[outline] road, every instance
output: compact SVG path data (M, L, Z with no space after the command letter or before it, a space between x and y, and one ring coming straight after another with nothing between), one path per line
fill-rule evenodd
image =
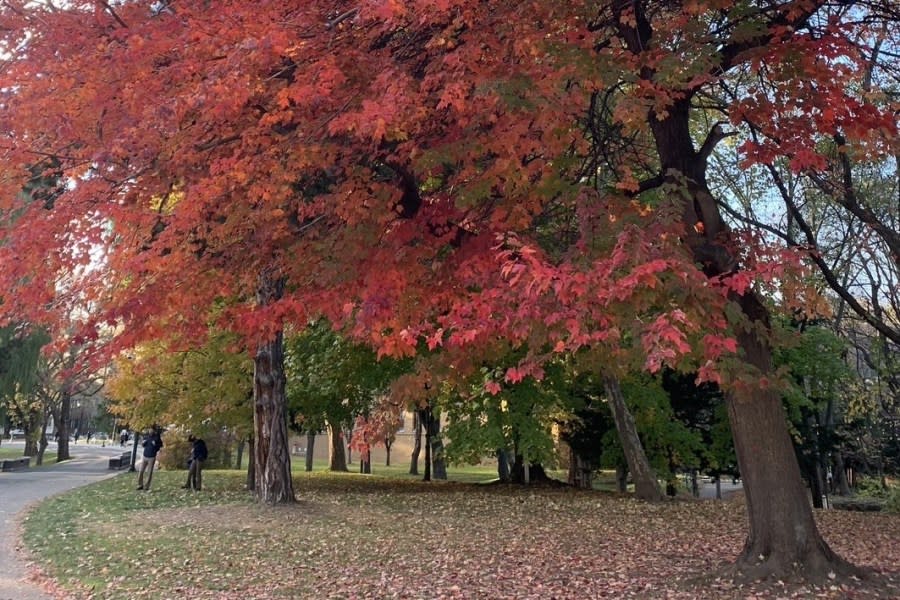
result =
M723 478L721 481L721 492L723 497L728 497L733 494L743 490L742 482L732 483L731 478ZM712 499L716 498L716 484L709 482L704 479L700 486L700 498L707 499Z
M108 458L132 450L130 445L124 448L116 445L104 447L82 443L70 446L70 453L74 458L69 461L21 471L0 472L0 600L52 600L51 596L26 579L27 574L25 565L18 551L20 541L17 529L19 519L23 510L35 502L62 492L122 473L108 470ZM23 449L23 442L4 442L0 447ZM55 451L55 444L51 444L48 450Z

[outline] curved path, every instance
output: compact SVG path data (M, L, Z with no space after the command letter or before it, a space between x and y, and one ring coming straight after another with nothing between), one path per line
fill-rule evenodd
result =
M70 445L70 453L74 458L69 461L21 471L0 472L0 600L51 600L50 596L33 583L26 579L26 567L18 551L20 544L17 529L18 514L32 503L62 492L113 476L122 472L108 469L108 459L131 449L131 444L123 448L117 445L105 447L82 444ZM3 442L2 447L23 449L23 442ZM51 444L48 450L53 450L55 445Z

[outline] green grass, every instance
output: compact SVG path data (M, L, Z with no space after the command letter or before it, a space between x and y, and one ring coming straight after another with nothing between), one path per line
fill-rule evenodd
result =
M22 450L18 448L8 448L0 447L0 460L16 458L22 458L23 456ZM45 452L43 458L43 466L55 463L58 454L54 452ZM35 458L31 457L31 467L35 467Z
M488 483L496 481L498 477L496 465L453 465L447 468L448 481L468 483ZM390 466L386 466L377 463L372 465L372 476L400 480L421 481L425 472L420 462L419 475L409 475L409 460L403 460ZM607 491L612 492L616 490L615 471L599 471L594 478L594 489L600 491ZM304 457L292 456L291 465L294 475L306 473ZM567 481L567 472L563 470L548 470L547 475L560 481ZM324 460L315 460L313 466L313 472L328 471L328 462ZM347 466L349 473L359 473L359 463L355 462Z

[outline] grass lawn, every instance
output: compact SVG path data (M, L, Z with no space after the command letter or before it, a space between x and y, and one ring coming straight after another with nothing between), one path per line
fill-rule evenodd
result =
M847 598L900 598L900 516L883 514L817 511L820 526L834 549L852 561L889 573L848 591L840 581L814 590L776 583L745 589L707 575L732 561L742 547L746 531L743 501L675 501L653 506L614 494L545 487L529 488L415 480L319 472L295 474L296 506L256 506L242 489L245 474L234 471L205 471L203 492L182 491L183 472L161 471L155 475L151 493L135 491L135 476L125 474L45 501L30 512L24 524L25 543L37 564L75 599L268 599L457 598L461 599L710 598Z
M22 448L8 448L0 446L0 460L16 458L23 458ZM57 457L57 453L48 451L44 453L43 460L43 465L47 465L55 463ZM31 467L35 467L35 458L32 456L31 463Z

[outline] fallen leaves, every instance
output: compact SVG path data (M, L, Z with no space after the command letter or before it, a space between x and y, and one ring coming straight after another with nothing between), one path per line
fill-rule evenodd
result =
M825 538L838 553L883 575L866 582L833 580L831 585L819 588L774 582L747 587L710 574L722 571L738 555L747 532L742 502L692 501L646 504L623 496L574 490L392 481L376 477L318 474L296 478L301 501L295 506L270 507L251 504L239 491L243 475L212 472L208 478L216 483L202 495L185 495L169 490L178 484L161 473L158 496L149 501L144 495L124 503L119 496L129 494L120 478L61 497L50 508L52 514L29 520L28 527L50 528L43 544L61 543L79 550L70 554L47 552L54 559L43 568L67 585L77 585L72 598L109 599L164 597L173 599L366 598L528 599L621 598L885 598L900 595L899 517L883 514L817 511ZM101 503L112 496L107 510L96 513L71 507ZM90 518L66 525L66 516L90 514ZM53 533L53 527L69 532L66 540Z

